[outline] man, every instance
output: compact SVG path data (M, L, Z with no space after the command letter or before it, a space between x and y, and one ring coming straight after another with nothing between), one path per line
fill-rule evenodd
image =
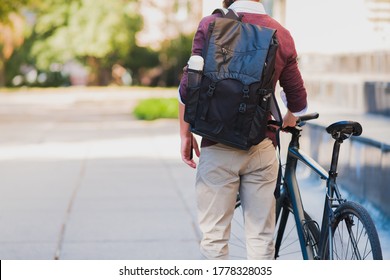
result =
M187 71L184 72L180 85L180 103L179 108L181 147L182 160L193 169L197 167L196 163L192 157L192 148L199 159L199 163L196 179L196 188L199 225L203 235L200 247L201 253L208 259L227 259L229 254L228 245L232 217L234 212L236 196L239 190L244 213L247 254L248 259L274 259L273 237L275 225L275 200L274 195L278 170L278 163L273 142L274 136L270 130L267 138L247 151L233 148L203 138L201 145L202 149L201 153L197 142L189 130L189 124L183 120L187 88ZM288 31L266 13L260 0L242 0L230 1L224 0L224 6L230 8L243 17L242 21L278 30L276 33L279 44L275 66L274 85L279 81L285 95L288 110L283 119L283 126L295 126L297 117L305 112L307 107L306 92L297 64L297 55L293 39ZM201 56L209 24L220 14L215 14L203 18L200 22L193 41L192 54Z

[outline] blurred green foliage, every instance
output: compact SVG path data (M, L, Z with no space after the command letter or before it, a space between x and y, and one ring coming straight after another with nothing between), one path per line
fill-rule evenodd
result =
M133 112L137 119L144 120L154 120L164 118L174 119L178 118L178 102L177 98L151 98L149 99L145 99L140 101L134 109Z
M20 8L28 4L32 0L1 0L0 9L0 22L6 23L9 20L8 15L13 12L17 12Z
M70 79L62 69L65 63L71 61L79 64L88 71L88 85L107 85L117 81L113 77L113 67L118 64L130 74L132 85L162 86L177 86L182 70L190 55L193 34L180 35L175 39L165 41L159 49L137 45L136 36L143 28L143 18L140 10L141 0L1 0L0 11L0 26L6 24L9 14L17 12L21 17L25 18L25 31L17 36L24 36L23 40L13 43L11 55L5 57L0 55L0 85L15 86L27 85L32 86L62 86L70 84ZM24 77L32 66L36 72L35 76L45 78L43 83L36 78L35 82L29 81ZM23 80L19 83L14 83L17 76ZM0 33L0 53L3 48Z
M184 66L186 65L191 53L193 34L188 35L182 35L177 38L173 40L167 41L163 44L163 48L161 53L162 61L165 62L166 60L166 72L165 70L166 77L164 77L167 85L170 86L177 84L180 77L179 76L182 72Z
M45 70L49 70L52 63L64 63L73 59L78 59L87 65L93 73L91 84L101 85L107 83L106 73L110 73L113 60L119 60L127 55L135 43L135 35L142 27L142 18L137 12L136 1L107 0L46 0L39 10L36 23L33 31L36 38L31 50L31 56L35 57L37 68Z

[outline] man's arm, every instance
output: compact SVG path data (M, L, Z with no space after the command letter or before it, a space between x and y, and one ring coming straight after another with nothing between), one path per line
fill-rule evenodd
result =
M198 144L195 137L192 134L189 130L189 125L188 123L184 121L184 117L185 105L179 102L179 115L180 127L181 149L181 156L183 161L188 165L193 168L196 168L196 164L192 157L192 150L194 150L196 155L199 157L200 156L200 152Z

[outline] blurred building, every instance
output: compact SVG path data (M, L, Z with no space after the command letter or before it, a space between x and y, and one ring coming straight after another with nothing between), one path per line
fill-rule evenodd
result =
M294 38L299 56L299 62L310 98L326 104L340 105L362 111L381 114L390 116L390 0L273 0L273 16L289 29Z
M321 0L274 0L274 16L280 20L293 34L299 52L336 53L346 52L344 53L390 49L390 0L329 0L325 1Z
M181 0L168 1L154 0L143 0L140 3L141 7L140 11L144 18L144 30L138 34L137 38L140 45L147 46L157 49L165 39L174 38L181 34L190 34L195 31L200 20L203 16L211 14L214 9L222 7L222 0L203 0L199 1ZM272 13L273 4L273 0L262 0L268 12Z
M164 40L178 37L179 34L189 34L195 31L199 20L202 15L202 5L198 2L187 0L175 0L171 1L151 0L140 0L141 10L140 11L144 18L144 30L137 35L138 43L143 46L149 46L154 49L158 49Z
M390 0L303 0L261 0L267 12L290 30L294 37L298 51L301 53L344 53L373 51L390 49ZM202 15L209 15L214 9L222 6L222 0L204 0L202 3ZM192 5L197 8L199 2L195 2ZM189 21L193 20L197 21L199 19L189 18Z

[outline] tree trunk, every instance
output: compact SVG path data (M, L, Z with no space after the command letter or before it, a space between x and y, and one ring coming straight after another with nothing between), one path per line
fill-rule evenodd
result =
M4 87L5 85L5 62L2 56L0 56L0 87Z
M101 61L98 58L94 57L88 57L87 59L87 63L90 69L88 85L95 86L105 86L109 84L111 80L112 75L110 70L106 68L101 65Z
M98 77L97 69L98 67L97 59L94 57L87 57L87 58L86 62L89 67L90 70L88 78L88 85L97 85Z

